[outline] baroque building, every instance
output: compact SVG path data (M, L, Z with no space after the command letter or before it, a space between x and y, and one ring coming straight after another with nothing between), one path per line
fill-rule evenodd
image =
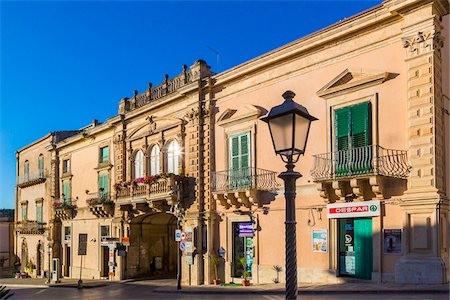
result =
M181 228L186 235L181 261L183 284L208 284L218 277L227 282L239 282L248 275L253 283L284 281L284 221L285 207L282 182L277 176L285 167L272 150L268 128L259 119L286 97L301 103L319 120L312 124L306 153L296 166L303 175L297 182L297 245L298 277L300 282L343 282L349 278L405 283L445 283L450 278L448 248L450 172L449 99L449 9L447 1L388 1L226 71L216 74L200 59L189 67L184 64L180 74L172 78L165 74L163 82L155 87L150 83L147 90L120 101L117 115L101 123L97 121L77 131L53 133L17 151L16 224L15 249L22 262L31 260L39 266L33 276L42 276L48 265L42 249L51 248L51 257L59 259L61 275L67 277L123 279L127 278L175 276L177 268L177 243L174 238L175 229ZM30 170L37 170L38 176L31 176Z

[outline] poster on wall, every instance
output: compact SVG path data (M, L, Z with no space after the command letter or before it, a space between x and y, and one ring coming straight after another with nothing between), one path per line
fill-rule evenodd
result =
M402 229L384 229L383 235L384 247L384 254L402 254Z
M327 230L325 229L313 229L312 231L313 251L313 252L326 253L327 253Z

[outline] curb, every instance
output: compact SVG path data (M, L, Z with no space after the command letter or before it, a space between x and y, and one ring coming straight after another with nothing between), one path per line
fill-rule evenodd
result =
M8 288L18 288L16 287L25 288L49 288L49 286L45 285L39 285L21 284L0 284Z

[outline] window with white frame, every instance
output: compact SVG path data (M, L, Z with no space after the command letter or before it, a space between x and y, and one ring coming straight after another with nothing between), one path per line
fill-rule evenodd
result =
M179 160L180 150L178 142L174 140L169 143L169 145L167 149L167 171L168 173L172 173L176 175L178 175L178 170Z
M154 145L151 149L150 154L150 175L154 176L160 173L160 149L158 145Z
M134 161L134 178L140 178L144 177L144 155L142 150L140 150L136 153Z

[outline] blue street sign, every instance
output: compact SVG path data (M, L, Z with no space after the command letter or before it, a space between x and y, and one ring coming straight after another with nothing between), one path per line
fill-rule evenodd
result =
M186 246L185 242L181 242L179 247L181 251L184 251L186 247Z
M221 246L218 250L218 253L220 257L224 257L225 255L225 249L222 247Z

